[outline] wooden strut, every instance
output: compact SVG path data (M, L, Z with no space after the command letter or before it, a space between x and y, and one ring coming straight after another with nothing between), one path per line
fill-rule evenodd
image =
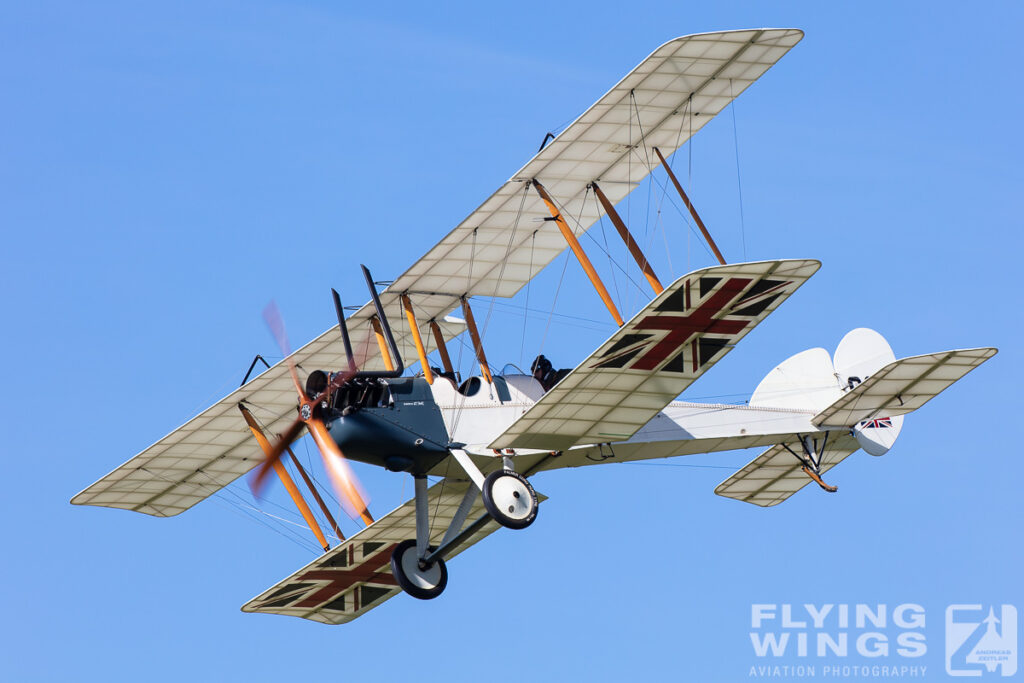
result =
M439 353L441 357L443 368L445 372L454 375L454 371L443 334L439 326L435 320L431 320L429 324L431 330Z
M370 319L380 351L384 361L385 369L389 371L394 371L394 364L389 351L383 332L381 325L376 316Z
M625 244L652 287L656 295L661 293L664 288L647 260L618 213L596 182L592 182L591 186L605 211L614 225Z
M417 323L410 299L406 294L402 294L401 299L407 318L425 378L429 384L433 385L434 377L428 361L426 352Z
M286 450L290 456L293 463L314 498L340 541L344 541L345 537L340 528L336 520L310 478L305 469L290 447L286 447Z
M551 198L541 183L535 179L531 181L547 207L563 236L574 253L617 324L622 327L624 322L609 294L575 236Z
M319 525L291 477L279 459L275 459L272 466L309 527L316 537L325 552L329 551L330 547ZM243 404L239 404L239 408L252 432L265 454L269 456L273 451L273 447L250 412Z
M486 358L484 350L468 300L462 296L461 303L463 312L466 322L474 347L482 375L488 383L493 383L493 379Z
M702 221L665 158L657 147L652 148L659 158L668 175L705 239L709 245L721 265L726 265L726 261Z

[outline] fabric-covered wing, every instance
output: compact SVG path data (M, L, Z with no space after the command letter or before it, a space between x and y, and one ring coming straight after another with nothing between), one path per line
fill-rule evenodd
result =
M580 230L588 229L602 213L593 197L585 202L588 184L597 180L612 203L620 201L659 164L652 148L656 146L667 156L676 150L783 56L804 36L798 29L759 29L698 34L673 39L658 48L552 141L388 289L399 292L443 292L459 295L511 297L567 247L555 224L541 220L551 217L543 203L527 182L537 178L562 206L562 214L576 218Z
M401 541L415 538L415 501L410 500L325 554L245 604L241 611L271 613L304 618L327 624L341 624L352 620L401 592L391 571L390 562L392 550ZM429 508L432 518L431 545L439 545L467 489L468 482L446 480L428 488ZM495 522L490 520L445 557L447 561L501 527ZM486 514L479 495L467 519L467 524Z
M628 439L722 357L812 275L821 265L815 260L782 260L711 267L685 275L667 288L491 443L488 448L535 448L557 451L582 443L620 442Z
M511 297L568 247L540 197L529 186L529 181L537 178L560 205L562 214L572 219L576 232L586 231L604 213L586 187L597 180L612 203L620 201L659 165L653 146L668 157L788 52L804 35L798 29L754 29L700 34L676 38L659 47L545 147L425 255L381 293L382 302L391 320L402 320L400 294L408 293L421 321L440 320L458 306L460 296ZM369 325L373 306L366 304L349 319L355 350L364 369L383 368ZM418 359L407 332L395 326L400 347L407 350L406 365L413 365Z
M297 397L286 363L279 362L105 476L72 498L72 504L103 506L130 510L163 517L177 515L213 494L259 464L264 456L237 408L244 401L268 434L276 434L285 430L296 417ZM345 367L346 363L339 330L336 326L292 354L302 376L316 369L332 370ZM460 324L441 323L443 329L453 336L463 329ZM424 339L430 335L423 329Z
M819 426L851 426L876 416L887 417L906 414L917 409L997 353L995 348L976 348L935 353L905 358L886 365L813 418L812 422Z
M402 293L409 294L421 325L437 320L446 340L458 335L465 327L442 319L458 306L460 296L512 296L566 248L565 241L551 221L534 221L549 216L541 201L527 188L529 179L538 178L583 231L599 217L596 201L584 201L590 181L601 180L604 192L614 203L627 195L654 167L653 145L667 155L676 150L797 43L804 35L797 29L757 29L685 36L662 45L526 164L439 243L379 295L407 367L419 362L399 300ZM160 516L177 515L254 467L260 454L236 408L244 399L269 432L279 432L294 418L295 396L285 363L279 363L76 496L73 503L123 508ZM334 370L346 367L337 325L293 353L292 358L307 373L315 369ZM368 303L348 318L354 352L361 369L378 370L384 367L370 325L374 307Z
M802 462L780 443L767 450L715 488L714 492L718 495L765 507L779 504L807 485L813 482L803 470ZM826 472L860 448L856 439L846 433L839 436L832 432L820 465L820 474ZM797 442L789 446L798 454L801 448Z

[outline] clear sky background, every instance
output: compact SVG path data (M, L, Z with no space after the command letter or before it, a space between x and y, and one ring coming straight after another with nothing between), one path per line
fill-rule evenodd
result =
M13 681L346 680L747 680L754 657L749 637L751 603L919 603L927 609L927 655L909 663L928 666L928 680L943 680L943 612L949 603L1012 603L1024 611L1020 438L1021 86L1021 9L1018 3L507 3L503 4L257 2L11 2L0 4L0 259L4 319L2 557L0 576L0 679ZM833 349L846 330L865 325L886 334L898 356L973 346L999 346L1001 354L906 421L902 437L883 459L857 453L830 474L838 495L807 488L778 508L762 509L712 495L713 488L757 451L691 457L652 465L614 465L538 475L536 488L549 496L533 528L499 532L451 563L449 589L432 603L400 596L349 625L328 627L286 617L241 614L240 605L315 557L311 544L254 522L221 496L171 520L68 504L69 497L237 386L253 354L278 355L259 313L275 298L297 347L334 323L329 287L362 304L361 261L381 280L399 275L533 155L546 132L565 126L663 41L692 32L765 26L802 27L807 37L676 157L700 210L730 260L813 256L825 265L807 285L686 394L687 398L741 403L774 364L813 345ZM530 319L498 305L485 337L492 362L526 364L540 350L566 368L581 360L613 330L599 301L571 261L557 310L586 320L557 317L544 333L561 259L533 286ZM645 188L624 208L664 279L712 263L677 212L649 213ZM407 477L356 466L379 515L409 497ZM633 312L643 301L620 282L622 306Z

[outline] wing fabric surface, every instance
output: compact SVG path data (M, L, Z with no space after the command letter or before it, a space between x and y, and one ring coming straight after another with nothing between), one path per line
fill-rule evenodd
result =
M454 310L463 296L511 297L568 247L542 200L528 185L533 178L539 180L560 205L562 214L573 219L576 232L587 231L603 213L587 188L597 180L613 204L622 200L659 165L653 146L667 156L678 149L802 39L802 31L795 29L755 29L700 34L676 38L659 47L555 138L381 294L381 301L392 320L402 319L400 294L408 293L421 320L438 319ZM384 368L368 325L374 311L368 302L350 318L353 343L363 368ZM418 359L407 330L396 330L400 348L407 349L406 366L413 366Z
M797 29L760 29L700 34L678 38L663 44L560 134L424 256L379 295L408 368L419 361L408 325L403 325L402 293L410 295L422 326L436 319L446 340L463 332L465 325L443 321L464 296L511 297L567 247L554 223L542 220L550 216L542 202L528 187L530 179L538 178L561 205L564 215L575 217L577 231L587 230L600 216L596 201L586 201L588 184L598 179L610 200L618 202L655 168L653 145L667 155L676 150L793 47L804 35ZM236 408L243 399L271 434L282 431L294 418L295 398L286 363L280 362L74 497L72 503L122 508L159 516L174 516L219 490L258 464L260 454ZM337 325L293 353L291 359L304 371L342 369L346 364ZM378 370L384 367L370 325L374 307L369 302L348 318L354 351L361 369Z
M807 485L813 482L803 470L803 463L783 445L779 444L772 447L753 460L715 488L714 492L718 495L765 507L779 504ZM860 448L856 440L846 432L841 435L832 433L822 458L819 472L823 474ZM789 445L793 451L800 453L800 445L795 442Z
M904 358L888 364L812 418L814 425L841 427L854 425L861 421L877 417L889 417L906 414L919 408L971 371L996 354L997 350L992 347L942 352Z
M742 338L773 311L817 270L821 264L813 260L782 260L711 267L685 275L667 288L491 443L487 448L529 448L565 450L577 444L625 441L634 434L728 352Z
M392 551L399 542L415 537L415 503L410 500L244 605L241 611L269 613L299 617L327 624L340 624L353 620L401 592L391 571L390 560ZM439 545L470 483L446 479L428 488L429 509L433 517L431 527L431 545ZM445 557L447 561L501 527L491 519ZM478 494L467 520L467 524L486 513Z

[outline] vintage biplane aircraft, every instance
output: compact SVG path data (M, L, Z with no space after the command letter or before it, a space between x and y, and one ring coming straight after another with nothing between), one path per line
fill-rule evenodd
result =
M821 477L858 449L882 456L900 433L904 414L914 411L997 352L993 347L947 351L898 359L876 331L855 328L831 355L820 347L797 354L770 371L744 406L683 402L675 400L813 275L821 264L811 259L726 264L666 159L792 48L803 36L798 29L757 29L690 35L664 43L536 155L429 252L381 292L364 266L371 301L347 317L335 292L336 326L292 353L275 307L264 313L286 357L74 497L72 503L122 508L162 517L177 515L254 469L256 489L275 471L326 552L243 606L244 611L290 615L332 624L350 621L402 591L422 600L439 596L447 584L446 561L502 526L519 530L535 522L540 499L527 477L544 470L755 447L768 449L717 487L716 494L763 506L777 505L811 482L835 492ZM555 371L541 355L529 375L492 372L469 304L472 297L512 297L567 248L573 251L619 328L571 371ZM659 166L670 180L720 263L662 285L614 206ZM651 301L626 322L576 239L603 215L613 223L654 292ZM414 498L375 521L345 458L413 475ZM347 512L367 525L347 540L310 475L289 448L307 430L320 451L327 475ZM445 345L463 332L470 337L480 373L460 382ZM339 542L334 548L286 467L286 453ZM432 367L427 352L430 339L442 367ZM427 476L444 477L429 487ZM405 373L418 362L419 374Z

